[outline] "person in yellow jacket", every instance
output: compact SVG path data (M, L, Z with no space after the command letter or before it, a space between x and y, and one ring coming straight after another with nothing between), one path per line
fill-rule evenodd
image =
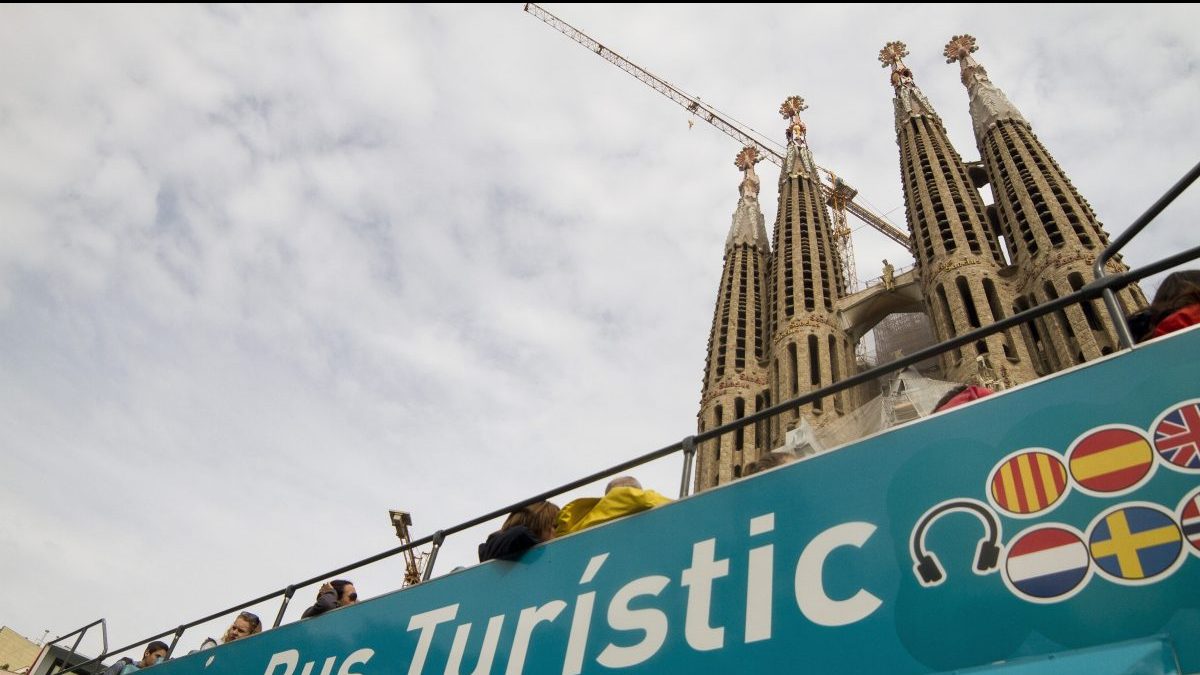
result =
M599 498L583 498L574 500L562 508L558 516L556 526L556 536L561 536L582 530L592 526L668 503L672 500L653 490L643 490L639 482L631 476L624 476L612 480L606 488L606 496Z

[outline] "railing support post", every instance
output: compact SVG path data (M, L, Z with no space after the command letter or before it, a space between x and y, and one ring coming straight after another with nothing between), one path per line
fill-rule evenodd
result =
M443 542L445 537L442 530L438 530L433 536L431 551L422 576L422 581L428 581L431 577L436 560L438 552Z
M185 629L181 624L176 630L172 641L168 649L167 659L169 659L173 654L176 646L181 637L185 630Z
M1120 308L1112 288L1105 288L1102 293L1107 310L1109 314L1122 349L1132 349L1134 340L1124 313Z
M272 628L277 628L281 623L286 609L296 589L295 585L289 585L284 589L283 600Z
M76 639L70 651L72 655L77 654L77 648L90 626L84 628ZM99 658L104 658L108 654L104 654ZM71 668L69 660L66 665ZM60 667L59 672L61 672L65 669Z
M691 480L693 461L696 451L695 436L688 436L682 442L682 447L684 455L684 459L679 496L681 498L687 497L690 493Z
M1200 163L1197 163L1141 216L1103 250L1095 260L1093 270L1096 280L1100 282L1106 275L1105 266L1109 260L1143 229L1180 194L1188 188L1200 175ZM1129 329L1127 320L1116 299L1114 291L1110 288L1105 288L1102 292L1106 308L1112 321L1122 348L1129 349L1133 347L1134 339Z

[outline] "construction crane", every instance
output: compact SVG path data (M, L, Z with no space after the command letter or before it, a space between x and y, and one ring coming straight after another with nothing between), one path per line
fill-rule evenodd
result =
M524 10L657 91L743 145L757 147L765 158L782 168L784 161L784 154L747 127L678 88L618 54L535 3L525 3ZM854 201L857 192L827 168L817 166L823 174L822 187L828 203L833 209L834 227L847 288L851 292L857 288L857 276L854 271L854 262L845 215L847 211L911 252L910 237L885 219Z
M833 188L827 191L828 197L827 202L831 207L833 222L833 233L840 261L845 286L847 293L853 293L859 291L855 259L852 240L850 236L851 230L848 224L846 214L847 207L857 194L857 190L851 187L840 178L831 172L827 171Z
M416 553L410 548L403 552L405 563L405 574L402 588L422 583L427 554L423 553ZM396 510L390 510L389 515L397 536L403 545L411 544L411 536L409 530L412 524L411 515L407 512Z

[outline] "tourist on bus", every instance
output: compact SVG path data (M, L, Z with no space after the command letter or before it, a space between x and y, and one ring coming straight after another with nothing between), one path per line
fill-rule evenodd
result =
M111 666L102 671L101 675L128 675L142 669L150 667L166 660L169 650L169 646L160 641L153 641L146 648L140 661L134 662L130 657L123 657Z
M1129 321L1131 330L1137 342L1155 338L1200 323L1200 270L1187 270L1173 273L1166 277L1155 293L1154 299L1148 308L1131 317Z
M304 611L301 618L305 619L318 616L334 608L355 604L358 598L356 590L352 582L339 579L323 584L318 590L316 602Z
M574 500L563 507L557 518L556 529L556 536L561 536L671 502L672 500L652 490L644 490L638 480L631 476L622 476L612 480L606 487L605 495L600 498L582 498Z
M242 611L226 631L221 640L222 645L248 636L260 633L262 629L261 621L257 615L247 611ZM209 636L198 649L203 650L212 648L218 645L217 641Z
M126 665L121 671L121 675L128 675L141 669L148 668L166 660L170 648L164 642L158 641L153 641L146 648L140 661Z
M480 563L493 559L514 559L537 544L547 541L555 536L555 524L560 508L548 501L542 501L524 507L510 514L499 531L491 534L478 548Z
M985 397L994 393L990 388L974 385L960 384L950 390L935 404L933 412L940 412Z

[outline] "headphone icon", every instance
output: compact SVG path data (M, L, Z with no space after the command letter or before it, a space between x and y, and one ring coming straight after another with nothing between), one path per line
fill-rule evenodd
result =
M963 511L971 513L981 520L986 530L986 536L980 540L974 561L975 573L981 575L996 571L1001 551L1001 528L999 518L989 506L977 500L965 498L943 502L933 507L921 517L913 531L911 541L914 571L921 585L927 587L939 585L945 579L945 570L932 552L928 552L925 547L925 536L927 531L939 518L953 511Z

